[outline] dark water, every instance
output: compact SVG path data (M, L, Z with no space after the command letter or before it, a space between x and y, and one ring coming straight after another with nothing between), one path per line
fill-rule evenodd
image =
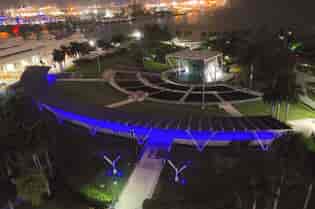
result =
M193 37L197 39L201 32L217 32L232 31L246 29L258 29L263 27L273 31L277 30L281 27L296 27L303 28L300 30L309 29L314 30L315 22L315 13L312 11L315 6L315 2L303 0L296 1L290 0L230 0L233 1L232 8L226 9L216 9L209 11L192 12L186 15L179 16L152 18L138 20L131 23L108 24L100 26L96 33L99 36L105 37L110 36L115 33L120 33L127 34L136 29L141 29L146 24L156 23L162 26L167 26L174 34L178 31L185 32L194 32Z

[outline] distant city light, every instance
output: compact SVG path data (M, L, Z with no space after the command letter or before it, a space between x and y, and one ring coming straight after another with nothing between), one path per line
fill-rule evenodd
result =
M137 30L135 30L131 35L131 37L136 38L134 39L141 40L143 37L143 33L141 31Z
M96 44L94 40L90 40L89 43L89 44L91 47L95 47Z
M105 12L105 13L104 17L107 18L113 18L114 16L113 12L110 10L106 9Z
M279 38L280 40L284 40L286 38L282 35L280 35Z

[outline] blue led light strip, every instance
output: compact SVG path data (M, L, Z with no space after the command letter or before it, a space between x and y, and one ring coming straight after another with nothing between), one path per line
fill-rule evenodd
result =
M263 130L252 132L254 131L218 131L214 132L210 131L190 131L189 135L186 130L174 129L164 129L152 127L144 127L137 125L128 125L113 121L105 120L100 120L66 111L46 104L39 104L55 114L58 120L67 120L81 123L90 128L90 130L106 130L106 132L113 133L119 135L129 135L134 131L139 136L145 137L149 133L148 140L153 139L154 143L159 146L169 146L169 143L172 143L174 139L187 140L204 141L207 139L208 142L215 141L224 141L228 142L233 141L257 141L257 137L259 137L260 141L271 141L275 139L278 135L276 132Z

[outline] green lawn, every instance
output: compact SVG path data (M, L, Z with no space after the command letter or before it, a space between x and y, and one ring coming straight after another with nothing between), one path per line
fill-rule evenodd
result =
M58 156L56 164L58 167L60 180L64 180L66 184L65 188L69 187L73 193L77 195L83 202L85 201L91 205L96 205L103 206L107 204L112 200L116 200L121 192L130 174L134 167L137 158L136 149L136 145L133 141L129 141L123 138L109 135L98 134L94 136L91 136L88 131L83 128L76 128L78 127L65 124L57 128L58 149L55 154ZM121 173L120 177L114 177L108 173L111 171L111 166L103 160L103 152L112 159L120 154L121 158L118 164L118 169Z
M312 152L315 152L315 140L311 138L306 138L306 136L303 140L308 150Z
M101 82L90 81L92 82L82 82L74 81L72 82L57 82L53 89L61 100L70 101L78 103L88 104L93 105L101 105L103 106L107 105L124 100L128 97L124 94L115 89L108 84L100 81ZM146 101L144 102L140 102L132 103L117 109L129 112L140 113L144 115L161 115L178 117L180 118L184 116L191 115L201 116L203 115L224 116L228 115L224 110L215 105L206 107L205 110L201 110L201 106L182 105L170 104L166 104Z
M167 70L170 69L170 66L166 64L161 63L150 60L144 60L143 63L145 69L149 71L156 72L162 72Z
M307 89L307 96L314 101L315 101L315 91L310 89L311 88Z
M89 104L98 105L106 105L121 101L127 98L127 96L111 87L110 85L104 82L100 81L83 82L75 81L69 82L57 82L53 89L57 94L60 99L65 100L70 100L74 102Z
M266 104L262 101L255 101L257 102L252 102L237 104L234 105L242 114L250 116L261 115L271 115L271 105L267 104ZM298 104L294 104L290 105L290 111L288 120L294 120L306 118L315 118L315 111L306 106L301 103L296 103ZM281 114L281 119L284 119L285 115L285 111L284 104L283 106L282 104L280 116Z
M200 106L183 105L177 104L167 104L144 101L146 102L138 103L132 103L128 105L118 108L121 110L129 112L138 113L145 115L153 116L153 115L157 116L161 116L179 118L183 118L183 117L191 115L200 117L205 115L212 116L227 116L228 114L217 106L215 105L206 107L205 110L201 110Z
M101 172L93 181L88 184L87 184L80 188L80 193L90 201L98 203L102 205L108 203L112 201L117 201L119 196L121 193L131 173L133 166L129 165L130 166L126 165L123 169L124 177L121 178L117 177L110 176L106 176L105 171Z
M85 78L95 78L100 77L101 73L105 70L111 69L116 65L137 66L137 64L132 54L132 52L121 52L113 55L106 56L104 57L100 57L100 66L101 72L98 71L98 65L97 58L91 61L80 61L76 64L66 70L66 71L71 72L77 72Z

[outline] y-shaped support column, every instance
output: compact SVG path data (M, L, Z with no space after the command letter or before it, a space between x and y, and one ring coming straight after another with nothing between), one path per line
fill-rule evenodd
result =
M107 155L106 157L105 153L103 157L106 162L111 165L112 169L112 172L114 176L117 175L118 171L117 166L116 167L118 160L119 162L120 156L119 154L114 160L111 160Z
M167 160L167 163L173 168L175 172L175 176L174 179L175 183L178 183L180 178L179 177L179 176L188 166L185 164L179 168L176 167L171 160Z

